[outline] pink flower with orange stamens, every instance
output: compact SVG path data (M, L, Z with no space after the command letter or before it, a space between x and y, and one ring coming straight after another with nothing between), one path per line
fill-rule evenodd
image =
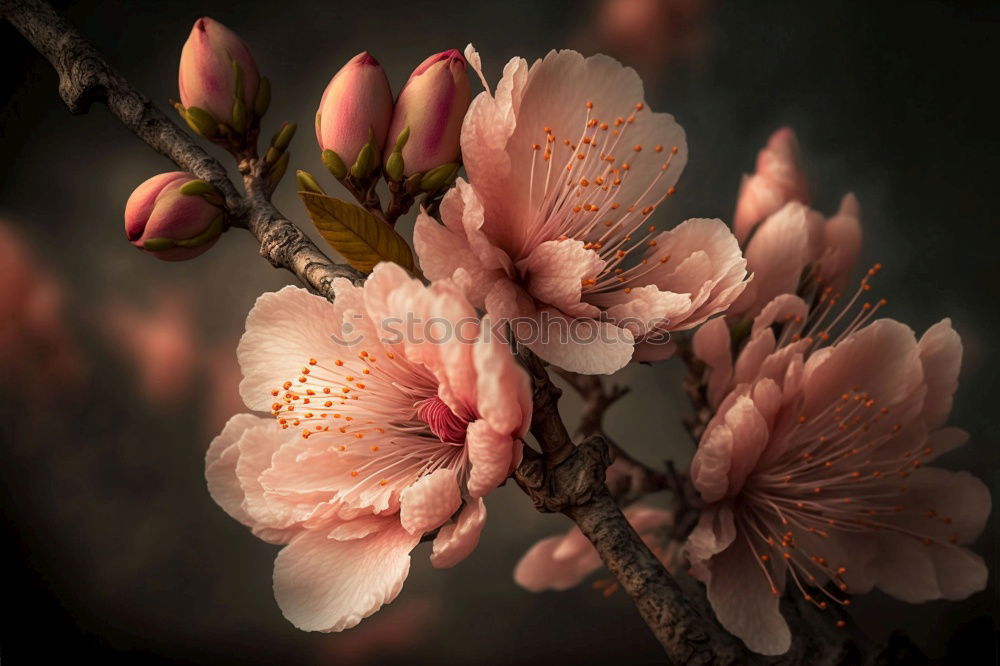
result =
M247 414L234 416L207 450L206 475L212 496L221 507L267 542L287 544L274 561L274 595L286 618L303 630L338 631L354 626L397 596L408 573L411 552L424 534L437 530L430 562L446 568L464 559L476 546L487 514L482 498L503 482L520 461L522 439L531 417L531 395L526 373L454 286L446 282L426 287L393 264L378 265L362 288L338 280L334 304L293 286L261 297L250 314L238 354L244 378L239 389L248 408L273 414L269 419ZM408 321L423 322L424 328L402 327Z
M663 333L691 329L726 309L745 287L746 266L734 237L720 220L692 219L667 232L650 225L649 216L671 194L688 157L684 132L671 115L651 112L643 100L642 83L634 71L603 55L585 58L575 51L554 51L530 66L520 57L509 61L494 95L484 91L473 101L462 127L462 153L469 181L460 180L440 204L444 227L424 213L417 220L413 239L425 273L430 279L455 278L475 306L484 308L495 318L512 322L515 337L545 360L572 371L595 374L615 372L632 360L667 358L673 350ZM469 47L465 57L482 78L479 54Z
M909 327L888 318L868 323L879 306L852 300L842 309L827 298L811 310L800 297L785 293L762 310L734 363L730 355L731 336L723 321L716 319L696 333L695 352L709 366L708 395L716 413L704 432L691 466L691 479L708 505L686 546L692 574L706 583L708 598L722 625L756 652L781 655L790 645L790 631L779 610L779 597L789 586L819 607L850 604L847 595L867 592L876 586L901 600L960 599L984 588L987 574L983 560L965 548L982 530L991 505L986 485L970 474L924 466L934 458L965 443L966 432L946 426L962 356L961 340L947 319L933 326L918 341Z

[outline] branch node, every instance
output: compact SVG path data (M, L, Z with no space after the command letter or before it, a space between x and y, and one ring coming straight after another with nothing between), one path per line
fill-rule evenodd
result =
M537 510L550 513L564 512L570 508L587 503L597 492L604 492L604 481L606 470L611 462L611 454L606 442L598 434L589 438L576 447L568 449L568 453L556 458L546 458L538 457L525 460L515 472L515 478L524 491L528 494Z

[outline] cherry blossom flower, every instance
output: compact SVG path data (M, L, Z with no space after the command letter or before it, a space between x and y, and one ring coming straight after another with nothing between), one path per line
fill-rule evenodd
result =
M564 533L543 539L531 547L516 565L514 577L518 585L532 592L551 590L566 590L576 586L588 576L603 566L599 554L577 526ZM632 505L624 510L625 517L638 534L669 570L675 568L679 553L679 544L663 535L663 530L673 525L673 514L666 510L640 505Z
M801 170L798 143L791 129L784 127L773 134L758 157L756 174L745 177L740 190L733 226L734 232L743 246L748 268L755 277L728 311L729 317L751 320L775 297L784 293L796 293L801 287L840 290L847 284L861 250L862 237L859 203L852 193L845 195L836 214L827 220L820 212L809 209L805 178Z
M793 129L782 127L771 135L766 145L758 154L755 173L751 175L745 175L741 184L733 220L734 232L740 243L744 243L756 225L782 208L790 201L797 201L804 204L809 204L808 186L802 168L798 141Z
M267 418L246 414L234 416L212 443L206 457L206 475L213 498L225 510L267 542L287 544L275 559L274 592L285 618L303 630L339 631L353 626L396 597L408 573L411 552L424 534L437 529L430 561L437 567L451 567L474 550L487 515L482 498L505 480L518 462L531 411L528 378L504 345L449 282L426 287L393 264L379 264L362 289L339 279L334 304L293 286L261 297L251 312L238 354L244 378L239 389L249 409L273 413ZM409 315L434 324L424 335L400 335L393 324Z
M862 236L860 221L860 206L852 193L843 197L838 212L830 219L798 202L790 202L761 223L747 244L745 254L748 267L755 277L728 311L731 316L752 319L774 298L780 294L829 289L831 293L838 293L847 283L861 250Z
M688 157L684 133L671 115L651 112L643 101L642 83L634 71L603 55L585 58L575 51L554 51L529 67L521 57L510 60L494 95L484 91L472 102L462 129L462 155L470 181L459 180L440 205L443 227L427 214L418 216L413 239L425 274L432 280L455 277L475 306L484 307L495 319L511 321L515 337L545 360L572 371L594 374L615 372L631 360L653 360L669 356L673 347L663 342L665 332L691 329L726 309L745 287L746 267L735 239L720 220L692 219L667 232L650 225L649 216L670 195ZM479 54L469 46L466 59L482 77Z
M790 631L779 611L779 597L790 586L820 608L851 603L847 596L878 588L902 600L959 599L984 588L987 574L983 560L965 548L981 532L990 508L989 492L972 474L924 466L938 456L965 443L967 433L945 425L956 387L963 346L949 319L934 325L918 340L908 327L888 318L869 323L879 305L865 304L851 317L856 298L840 311L827 299L811 310L799 297L787 293L773 300L755 319L750 337L734 362L730 355L730 334L723 321L715 320L696 333L695 353L709 365L709 400L716 407L692 463L691 478L708 505L686 546L692 573L707 584L708 598L722 625L758 653L781 654L790 646Z

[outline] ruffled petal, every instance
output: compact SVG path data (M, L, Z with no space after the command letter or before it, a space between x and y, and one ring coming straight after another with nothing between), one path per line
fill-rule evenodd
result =
M211 497L230 516L247 526L254 526L254 521L243 507L244 492L236 473L236 467L240 456L238 442L247 430L267 424L273 426L275 421L248 414L236 414L226 423L221 433L213 439L207 450L205 464L205 475Z
M474 497L483 497L502 483L510 473L510 464L513 451L513 441L510 435L501 434L496 431L484 420L479 420L470 424L467 431L466 445L471 466L467 483L469 493Z
M402 528L395 518L386 518L383 528L365 537L344 541L328 538L327 531L307 530L295 537L277 556L274 567L274 591L276 600L284 616L297 628L308 631L337 632L353 627L397 596L409 571L411 550L419 543L420 536L411 534Z
M437 528L448 520L458 509L462 502L456 471L448 468L441 468L424 476L403 490L401 494L399 519L403 528L412 534L419 535Z
M481 532L485 524L487 514L485 504L480 497L467 503L460 513L456 521L445 525L440 529L432 544L431 564L437 568L448 568L454 566L469 556L478 544Z

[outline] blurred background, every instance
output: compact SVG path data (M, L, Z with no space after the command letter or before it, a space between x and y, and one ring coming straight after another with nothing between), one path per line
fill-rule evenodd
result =
M426 544L415 550L411 575L398 599L355 629L338 635L303 634L284 621L271 596L271 565L277 549L256 539L212 503L203 480L203 455L211 438L240 406L235 347L255 297L294 280L258 258L251 235L235 229L197 261L162 263L128 246L121 227L124 203L135 186L153 174L176 168L133 137L99 104L83 117L70 116L56 95L56 76L9 25L0 24L5 60L0 75L0 451L6 610L0 633L0 654L9 665L97 657L104 663L390 664L437 663L657 663L662 654L627 598L620 592L607 598L588 584L566 593L532 594L515 587L510 573L521 554L538 539L569 528L565 517L540 515L512 484L490 496L490 521L477 552L453 570L432 570ZM178 1L56 3L128 79L164 107L175 96L178 53L196 17L209 15L239 32L274 85L274 99L263 129L268 137L283 119L300 123L291 166L324 174L311 131L313 114L329 77L352 55L368 49L383 63L397 92L413 67L431 53L475 42L492 82L510 56L541 57L550 47L609 53L639 70L652 108L672 112L687 131L691 158L676 196L656 214L664 225L693 216L731 218L741 174L752 170L757 151L775 128L788 123L798 132L816 207L830 215L845 191L860 198L866 237L863 261L885 264L875 289L891 303L886 313L920 330L949 315L966 343L964 370L952 420L974 434L968 445L940 460L945 466L970 469L998 491L998 287L1000 145L994 96L1000 51L1000 5L939 2L715 2L711 0L571 0L312 2ZM991 588L962 602L909 606L876 593L855 600L855 613L877 640L902 627L930 657L945 663L989 663L996 659L997 530L990 526L975 547L991 564ZM647 462L688 461L693 448L679 423L687 411L677 363L626 370L621 377L637 389L609 415L609 432ZM274 200L292 218L308 223L289 176ZM570 396L564 406L570 423L578 406Z

